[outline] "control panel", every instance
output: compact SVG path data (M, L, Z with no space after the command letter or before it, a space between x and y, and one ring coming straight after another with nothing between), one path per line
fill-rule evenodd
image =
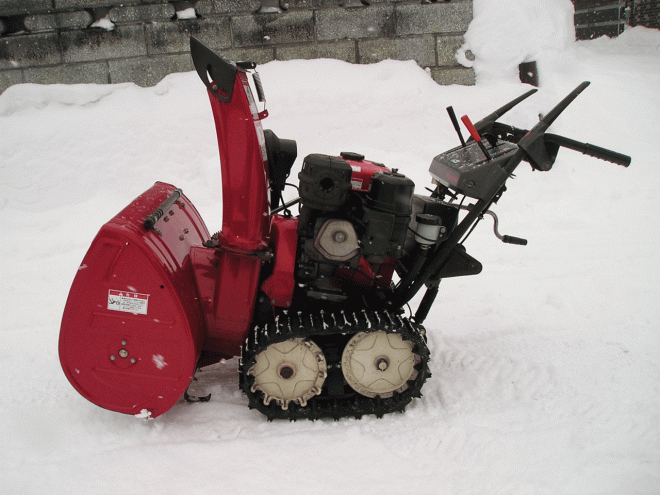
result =
M503 141L498 142L496 146L492 146L486 142L485 149L488 159L477 142L473 141L443 153L434 158L429 170L433 178L440 183L454 190L471 198L480 199L487 199L501 187L507 179L507 175L502 167L519 147L515 144Z

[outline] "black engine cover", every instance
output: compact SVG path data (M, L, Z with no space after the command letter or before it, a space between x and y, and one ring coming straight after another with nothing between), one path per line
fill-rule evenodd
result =
M400 258L404 252L404 244L409 226L412 207L411 202L414 191L414 184L412 180L401 174L394 172L379 172L373 175L370 190L365 201L363 222L367 225L366 231L362 239L362 252L370 262L380 263L387 257Z
M300 183L300 196L303 206L328 212L337 210L346 202L348 194L351 189L351 179L352 169L349 163L338 157L319 154L311 154L306 157L303 163L302 169L298 176Z

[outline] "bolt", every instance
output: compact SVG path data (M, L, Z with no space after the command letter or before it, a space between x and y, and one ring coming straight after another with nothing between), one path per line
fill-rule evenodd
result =
M347 235L344 231L337 231L336 233L335 231L333 238L336 243L341 243L345 242L348 236Z
M136 364L136 360L135 358L131 358L130 362L134 364L135 362Z
M126 340L122 340L121 345L123 346L127 345L127 341Z
M113 361L117 358L113 355L111 355L110 358L111 361Z
M119 356L124 359L124 358L128 357L129 352L125 349L120 349L118 352Z
M386 358L382 357L378 359L376 363L376 367L381 371L386 371L389 365L389 361Z

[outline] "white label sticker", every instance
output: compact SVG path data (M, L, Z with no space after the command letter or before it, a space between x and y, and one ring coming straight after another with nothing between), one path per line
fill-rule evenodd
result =
M113 290L109 290L108 295L108 302L107 309L109 310L147 315L147 312L149 295L126 291Z

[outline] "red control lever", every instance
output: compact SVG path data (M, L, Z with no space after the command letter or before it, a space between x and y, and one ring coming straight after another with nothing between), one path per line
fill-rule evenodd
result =
M472 137L477 143L484 154L487 160L492 160L484 145L478 132L472 123L467 115L464 115L461 119L464 124Z

